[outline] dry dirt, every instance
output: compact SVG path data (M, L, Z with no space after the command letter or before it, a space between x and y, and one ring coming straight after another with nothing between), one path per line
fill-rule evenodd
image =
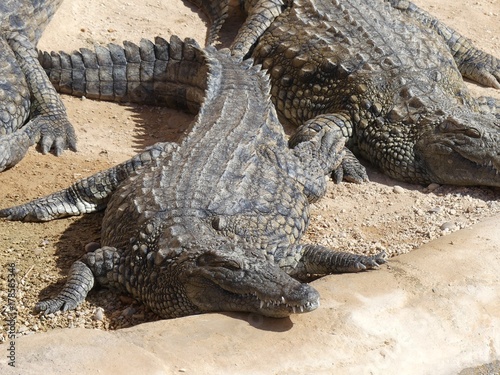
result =
M444 186L425 187L398 183L369 168L371 182L363 185L329 185L328 195L313 207L309 239L336 248L358 252L371 253L384 249L392 255L411 251L427 241L471 224L500 212L499 190L486 188L459 188ZM110 329L128 326L157 318L131 299L106 290L93 291L86 302L72 312L42 317L35 315L32 310L35 301L48 296L59 288L69 267L84 251L87 243L99 240L99 225L102 215L95 214L40 224L0 221L0 301L0 314L5 307L7 264L14 263L17 270L17 287L18 329L21 334L30 334L58 327L90 327ZM61 156L42 155L32 148L25 159L14 168L0 174L0 208L21 203L65 187L77 180L125 160L145 147L158 141L175 140L183 133L193 116L162 108L120 105L63 96L63 100L78 136L78 153L66 152ZM143 37L150 39L157 35L168 37L174 33L182 37L192 36L203 45L206 27L203 16L193 8L179 0L66 0L47 29L38 47L48 50L68 50L126 40L137 42ZM496 0L445 0L441 1L417 0L415 2L474 41L480 48L500 57L500 2ZM500 92L470 84L475 94L500 97ZM231 35L234 23L225 29L226 35ZM5 331L0 331L0 342L5 341ZM3 319L0 315L0 322L5 329Z

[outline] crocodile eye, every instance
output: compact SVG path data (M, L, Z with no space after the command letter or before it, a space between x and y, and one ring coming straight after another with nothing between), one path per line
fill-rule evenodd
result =
M450 117L446 119L440 124L440 128L442 131L449 132L456 132L461 130L464 129L463 125L461 124L456 120L452 117Z
M231 270L240 270L241 268L240 264L237 262L233 260L229 260L225 262L219 266L227 268Z
M198 266L205 267L215 267L226 268L232 270L240 270L241 266L238 262L232 259L225 259L217 255L209 253L200 255L196 262Z
M218 261L210 262L210 263L206 265L210 267L225 268L233 271L240 270L241 268L239 263L233 260L220 260Z
M481 138L481 133L477 129L472 126L468 126L464 125L451 116L441 123L440 128L443 132L452 133L458 133L463 134L472 138Z
M468 136L474 138L479 138L481 137L481 133L476 129L474 128L467 128L464 133Z

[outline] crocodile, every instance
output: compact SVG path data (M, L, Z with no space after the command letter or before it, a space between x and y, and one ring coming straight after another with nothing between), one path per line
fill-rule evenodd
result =
M418 184L438 183L443 184L500 186L500 104L492 98L473 98L464 83L462 75L483 85L500 88L500 60L474 47L473 43L407 0L295 0L292 5L276 17L259 39L252 53L254 60L270 72L272 86L271 95L281 118L300 128L291 141L291 145L308 139L325 126L340 128L348 147L375 165L385 174L395 179ZM348 180L361 181L367 178L363 168L348 158ZM336 173L336 180L342 179L342 173Z
M38 54L35 47L44 29L63 0L2 0L0 8L0 172L15 165L23 158L29 147L38 142L42 153L48 153L52 148L57 156L67 148L76 151L76 139L74 130L68 119L64 105L49 80L38 60Z
M20 206L0 210L0 216L13 220L42 221L104 209L100 248L86 254L71 266L66 284L56 297L37 303L36 310L46 313L75 308L86 296L95 283L128 292L161 317L169 318L214 311L236 311L251 312L273 317L283 317L316 309L319 304L319 294L307 281L311 278L333 273L354 272L377 268L386 261L384 252L374 256L352 254L300 241L309 221L309 203L321 198L326 190L327 175L341 164L344 145L332 132L321 131L314 137L291 148L269 97L269 78L258 66L231 56L228 50L218 51L210 46L202 50L192 41L181 42L173 37L170 44L157 37L154 48L165 73L176 87L177 78L184 89L191 84L194 91L204 89L204 97L193 100L199 104L199 114L181 143L157 143L127 162L77 182L69 188ZM145 41L146 52L139 47L139 55L146 56L150 46ZM172 56L180 57L181 65ZM191 83L184 81L192 77Z
M473 98L464 83L463 76L487 87L500 88L500 60L476 48L471 41L407 0L242 0L249 16L231 47L234 56L250 56L270 72L272 86L271 95L281 120L300 128L290 144L307 140L325 126L340 128L348 148L378 167L383 173L397 180L420 184L438 183L443 184L500 186L500 103L489 97ZM368 179L366 171L352 154L334 176L337 182L344 179L360 183Z
M290 139L291 145L306 141L323 128L336 129L346 145L342 165L333 172L335 182L345 180L360 183L369 180L366 170L357 157L365 158L387 175L397 180L426 185L432 182L442 184L500 186L500 104L491 97L473 98L464 83L463 77L491 87L500 88L500 60L474 47L472 42L408 1L400 0L241 0L248 16L231 46L232 54L241 59L251 55L256 63L269 70L271 78L271 95L281 121L298 127L299 131ZM98 59L93 58L93 52L84 49L70 54L64 53L40 54L40 61L58 92L104 100L122 100L122 94L116 92L115 84L129 92L126 100L142 104L171 105L175 98L170 95L167 102L158 86L162 86L159 70L142 66L152 64L139 56L132 62L141 68L129 69L123 66L126 57L118 56L121 62L116 61L114 52L98 46ZM206 41L213 43L227 15L228 0L189 0L208 14L212 23ZM113 74L118 62L125 73Z

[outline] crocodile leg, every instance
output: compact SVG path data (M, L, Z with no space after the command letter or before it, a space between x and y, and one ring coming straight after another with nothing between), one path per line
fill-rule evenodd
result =
M8 42L13 51L24 74L33 100L31 111L32 116L30 122L26 125L32 127L32 137L41 138L40 143L43 154L49 152L51 148L54 148L55 154L60 155L66 147L76 152L76 138L73 127L68 120L65 108L61 100L49 80L38 60L38 54L29 40L24 36L17 34L9 39ZM39 141L36 138L34 142Z
M0 210L0 217L5 217L11 220L38 221L48 221L59 218L98 211L105 208L110 196L123 181L136 171L149 165L153 165L159 160L168 157L178 146L173 143L158 143L129 160L109 169L79 181L68 188L21 205Z
M32 140L31 131L30 133L31 128L24 127L6 136L0 137L0 172L17 164L21 160L22 160L30 146L34 144Z
M335 139L340 140L345 144L346 140L352 137L352 123L348 116L341 113L337 114L330 114L320 115L308 121L298 128L297 132L292 136L289 142L290 147L295 148L300 144L304 142L311 141L316 137L323 136L324 132L330 133ZM368 176L365 169L351 151L344 146L342 162L338 167L333 169L333 178L336 183L340 183L343 180L351 182L360 183L368 181Z
M105 285L107 282L107 275L109 271L112 271L120 256L117 249L110 247L103 247L85 255L71 266L67 280L62 290L56 297L37 303L34 310L48 314L53 313L59 310L64 311L70 310L75 308L84 301L88 293L93 288L95 280L102 281Z
M500 60L489 54L476 48L471 40L463 36L414 4L406 0L386 0L391 6L408 14L412 17L420 22L423 26L434 29L445 41L454 57L460 71L463 76L476 82L489 87L500 89Z
M294 151L299 150L304 146L312 147L316 151L309 155L309 159L318 161L322 166L325 174L333 172L335 176L346 173L351 178L362 173L367 179L365 170L353 156L354 160L344 155L341 163L331 163L332 155L339 152L338 148L345 143L345 137L349 134L350 124L345 116L340 115L321 115L307 122L298 129L297 133L290 141L294 146ZM288 265L295 263L288 260L293 257L297 262L292 270L286 270L289 275L300 280L306 279L309 275L325 275L335 273L357 272L375 268L386 262L384 252L373 256L365 256L344 252L334 251L319 245L306 244L308 245L293 246L284 259L288 261ZM331 145L336 145L337 149L333 152Z
M306 280L312 276L322 276L330 274L343 273L351 273L363 271L369 269L374 269L378 267L382 264L386 263L386 253L382 252L374 256L365 256L346 252L332 251L331 249L318 245L307 244L298 246L300 257L296 266L292 270L286 271L289 275L299 280Z
M24 76L10 47L4 38L0 38L0 52L2 55L2 60L0 64L0 76L3 80L0 84L0 172L18 163L24 156L30 146L34 144L28 128L23 126L29 116L30 106L30 93Z
M233 55L238 57L243 58L249 53L252 47L267 28L282 11L285 5L291 1L275 0L246 0L244 3L244 8L248 15L244 23L240 29L231 47L230 48Z
M77 306L84 301L87 294L92 288L94 284L94 277L91 270L81 261L75 261L71 267L69 273L68 278L62 290L57 297L37 303L35 306L35 311L47 314L53 313L60 310L65 311L74 309Z

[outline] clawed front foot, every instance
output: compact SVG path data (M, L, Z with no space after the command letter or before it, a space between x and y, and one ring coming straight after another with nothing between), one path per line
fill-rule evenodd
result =
M355 183L361 183L369 181L368 175L365 168L348 148L344 148L344 155L343 159L341 163L332 173L332 178L335 183L339 184L344 181Z
M44 315L46 315L60 311L64 312L73 309L77 307L79 303L73 300L62 298L64 297L55 297L57 298L49 299L44 301L38 302L35 306L35 311Z
M373 256L366 256L360 255L358 259L354 264L354 268L360 271L371 269L376 269L381 265L387 263L387 255L385 251L381 251L381 252Z
M459 67L463 75L487 87L492 87L500 90L500 59L497 58L485 52L474 49L472 51L477 53L469 60L465 60Z
M342 273L355 273L367 270L376 269L381 265L387 262L387 254L383 251L373 256L368 256L339 251L334 251L320 245L303 244L301 261L291 275L300 279L307 279L308 276L313 275L319 276Z
M41 312L45 315L59 311L67 311L75 308L84 301L87 294L92 288L94 284L94 277L89 267L81 261L76 261L70 269L67 281L61 292L56 297L40 302L35 305L35 311Z
M332 252L331 264L329 265L330 269L328 273L354 273L368 270L377 269L381 265L387 262L387 254L383 251L373 256L368 256L342 252Z
M297 132L289 139L289 147L294 148L301 143L308 142L316 142L322 146L316 156L324 160L319 160L324 168L326 174L332 173L332 177L335 183L339 184L343 181L361 183L369 181L365 168L354 155L345 145L347 140L352 136L352 130L353 126L349 114L343 113L331 114L320 115L308 121L298 128ZM332 150L325 149L325 145L331 146ZM337 155L340 157L331 158ZM340 162L336 161L341 158ZM332 161L336 163L332 165Z
M56 156L60 156L65 149L69 149L76 152L76 137L73 126L70 123L65 116L60 116L47 115L45 116L38 116L32 120L39 128L39 146L42 153L46 154L52 150Z

